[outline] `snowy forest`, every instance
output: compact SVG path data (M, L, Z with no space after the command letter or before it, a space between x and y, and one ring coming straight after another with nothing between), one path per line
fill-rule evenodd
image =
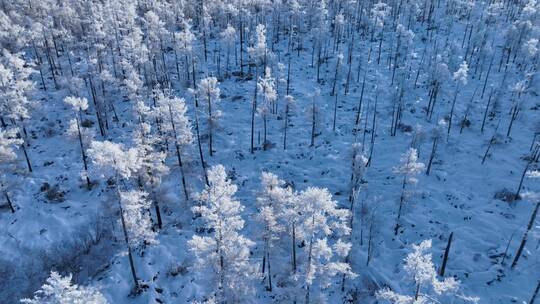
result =
M271 303L540 304L540 80L536 71L540 62L540 1L531 0L0 0L0 303L61 304L185 303L202 304Z

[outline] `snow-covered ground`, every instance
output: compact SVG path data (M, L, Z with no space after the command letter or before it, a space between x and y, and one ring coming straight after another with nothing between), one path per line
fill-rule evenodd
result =
M435 22L443 29L426 35L426 24L412 22L411 30L415 35L408 64L413 72L405 80L400 128L392 135L394 97L397 81L392 84L392 69L388 67L388 59L395 51L394 34L386 31L379 65L376 59L380 41L356 34L348 95L344 94L347 75L348 38L344 37L337 53L332 51L333 38L328 38L328 57L321 66L320 77L323 83L317 83L317 67L312 65L313 34L302 32L303 50L286 53L289 40L285 34L271 47L275 57L269 60L273 75L278 74L277 62L290 63L290 94L296 100L290 109L287 132L287 150L283 149L284 102L285 84L279 82L277 114L268 114L268 149L262 149L263 125L262 115L257 114L255 122L255 152L250 154L252 106L256 76L262 74L262 67L244 66L244 75L217 76L214 49L220 42L216 37L208 37L209 59L205 62L202 35L198 34L194 47L197 58L197 80L210 75L218 77L221 101L216 106L222 113L213 134L213 157L208 154L208 137L203 105L200 110L202 151L208 166L223 164L239 190L235 196L246 209L241 213L246 224L241 233L256 242L249 256L252 262L261 264L264 248L257 215L262 171L273 172L300 192L311 186L327 188L342 209L350 207L353 143L364 143L366 155L373 149L360 191L355 199L350 264L357 277L345 280L345 289L341 291L341 275L326 292L330 303L376 303L375 292L386 286L403 294L414 295L415 283L403 268L403 260L412 250L412 245L427 239L433 239L433 262L439 270L450 233L453 237L445 275L453 276L461 282L460 294L480 297L480 303L528 303L540 278L540 246L537 218L523 253L515 267L511 265L536 203L527 196L509 203L496 196L506 190L512 194L516 192L526 166L540 118L539 90L540 83L535 75L538 54L526 89L520 97L520 111L508 137L512 103L517 99L511 88L526 75L513 61L507 71L498 68L508 23L501 14L497 19L499 30L486 28L495 60L488 79L486 92L480 97L489 61L482 62L483 73L479 77L471 63L467 83L459 86L451 132L447 135L447 120L457 86L451 77L463 60L462 35L469 27L466 19L456 22L447 34L445 22ZM204 234L201 221L189 209L198 203L184 198L180 172L172 143L166 163L171 170L157 190L164 226L158 231L157 244L144 246L134 254L135 266L143 287L140 293L132 293L133 283L120 222L116 192L93 163L89 164L90 177L96 184L89 191L81 177L82 165L78 138L68 138L66 131L73 113L62 99L71 93L63 87L55 91L52 77L43 63L48 91L41 90L39 73L32 75L38 89L32 98L38 101L25 125L29 135L27 150L34 169L29 174L20 149L17 164L2 164L4 180L16 210L13 214L7 207L0 209L0 303L13 303L23 297L31 297L53 270L73 274L75 283L96 287L110 303L188 303L201 297L208 287L201 280L188 244L193 235ZM92 120L97 140L108 140L133 146L132 134L137 128L138 120L123 85L106 87L106 97L99 88L98 96L113 103L119 119L115 121L110 117L106 137L99 136L94 103L82 118ZM400 221L399 233L394 235L403 177L395 173L401 157L412 145L417 149L420 163L428 164L436 128L441 134L430 174L419 173L417 185L407 185L408 195ZM448 59L450 75L442 85L432 119L426 115L431 67L424 62L416 86L414 82L424 48L431 57L435 41L442 47L448 38L447 49L438 50L438 54ZM196 140L183 151L184 172L191 196L204 189L205 183ZM191 123L195 120L195 100L186 88L191 85L185 78L183 64L176 75L174 52L170 49L165 53L174 95L185 98ZM248 303L280 302L279 293L291 292L277 287L270 293L257 278L255 293L244 299ZM485 107L491 92L499 90L500 95L490 110L483 133L481 128ZM538 180L525 177L521 193L540 191ZM286 268L291 258L284 251L274 256L276 269ZM354 130L364 74L366 76L359 130ZM346 56L339 69L335 96L331 95L339 51ZM315 103L317 110L315 145L311 146L312 108ZM84 52L77 50L73 55L74 66L84 70ZM92 101L89 84L85 82L79 94ZM477 2L472 14L478 18L485 4ZM466 112L470 125L460 131L461 121ZM59 56L66 75L69 67L66 56ZM484 163L484 154L494 133L495 140ZM456 297L448 297L441 303L460 303ZM221 75L224 71L225 53L221 50ZM335 132L333 128L335 97L337 102ZM372 256L367 267L368 245L372 247ZM435 10L438 17L445 13L442 5ZM239 70L231 54L231 70ZM26 58L33 59L33 51L28 47ZM333 14L339 1L330 1ZM529 171L537 168L538 162L529 163ZM374 147L370 143L375 122ZM269 29L272 18L266 17ZM151 106L152 98L144 101ZM374 105L378 114L373 118Z

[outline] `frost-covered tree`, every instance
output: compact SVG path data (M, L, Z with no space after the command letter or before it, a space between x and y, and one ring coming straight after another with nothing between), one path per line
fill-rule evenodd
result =
M257 66L262 65L266 68L268 63L268 59L271 58L272 54L267 48L266 35L266 26L262 24L258 24L256 27L256 31L255 35L256 39L254 43L253 47L248 47L248 51L251 61Z
M363 150L362 145L358 143L354 143L352 147L352 162L351 185L351 191L349 199L351 203L351 213L352 211L352 206L355 199L360 190L363 183L365 183L364 176L367 170L368 157Z
M355 276L349 264L340 261L348 255L348 251L345 247L351 248L346 243L341 241L341 237L350 234L349 220L350 214L348 209L339 209L328 190L323 188L310 187L298 194L298 203L301 215L298 224L298 230L297 235L305 244L305 258L299 279L305 291L305 300L308 304L313 291L321 291L331 286L331 281L335 276L344 274L350 278ZM339 240L333 246L328 244L328 237Z
M318 98L320 95L320 89L316 89L313 93L309 94L309 96L311 99L311 105L306 111L309 116L311 127L310 147L314 147L315 145L315 138L317 134L318 125L321 119L319 116L320 112L320 108L318 104Z
M8 127L5 119L11 120L12 124L18 126L25 138L21 137L21 132L17 132L17 136L25 141L28 141L27 134L24 121L30 117L30 108L34 103L30 97L34 89L34 84L30 77L34 71L29 63L25 62L21 54L12 54L8 51L4 49L0 58L0 125L4 128ZM21 147L24 153L29 172L32 172L32 168L25 145L21 143Z
M14 128L6 129L0 128L0 164L4 162L10 162L16 160L16 154L14 148L22 148L23 152L29 172L32 172L32 168L25 145L24 141L21 137L19 128Z
M53 271L42 286L40 290L36 291L32 299L26 298L21 300L21 303L32 304L75 304L79 303L92 304L107 304L108 302L104 296L96 289L92 287L79 286L75 284L72 284L72 275L62 276L56 272Z
M377 64L379 64L381 55L384 30L386 25L386 21L391 12L392 8L389 4L379 1L373 5L371 9L371 18L372 22L371 35L371 41L374 41L374 35L378 32L379 40L378 55L377 60Z
M23 145L24 141L17 136L18 132L17 129L9 129L5 130L0 127L0 165L6 164L16 160L17 156L15 149L17 149ZM9 195L8 188L5 183L5 177L2 175L0 175L0 190L8 205L12 213L15 213L15 209Z
M283 149L286 150L287 146L287 133L289 121L289 113L295 102L294 97L290 95L286 95L284 98L285 102L284 118L283 137Z
M228 178L225 169L221 164L210 168L208 172L208 184L202 192L197 195L197 199L201 202L200 206L193 207L193 212L201 215L205 228L211 231L208 237L195 235L188 243L191 251L196 256L196 266L200 271L200 279L208 283L208 279L212 282L209 286L219 302L236 303L249 299L249 295L253 290L252 283L257 277L256 266L249 260L250 254L250 249L255 243L243 236L240 232L244 226L244 220L240 217L244 207L234 198L237 188Z
M453 74L453 78L456 84L456 87L454 97L451 108L448 120L448 126L447 135L451 134L450 133L455 106L457 99L458 93L461 87L467 84L467 80L469 68L467 62L463 61L460 65L459 69Z
M115 143L108 141L93 141L91 144L90 149L88 149L88 154L94 164L100 171L102 175L106 176L108 175L113 177L116 181L120 182L119 178L122 178L126 180L130 179L137 171L141 166L141 161L139 157L139 154L136 148L125 149L122 144Z
M410 148L400 157L400 165L394 169L394 172L403 176L399 206L397 216L396 224L394 228L394 234L397 235L400 225L400 220L402 212L403 206L407 200L409 193L407 189L407 185L415 185L418 181L416 176L424 171L425 167L424 163L418 162L418 151L414 148Z
M402 62L405 62L406 66L403 68L404 72L408 70L406 61L409 54L410 50L415 45L413 45L415 34L409 29L407 29L403 24L398 24L396 28L396 44L394 58L394 63L392 75L392 84L394 83L394 79L396 71L399 67L401 70Z
M87 159L85 149L85 142L91 135L91 133L81 129L82 119L82 111L88 110L88 102L86 98L80 98L71 96L65 98L64 101L67 104L72 107L75 112L75 119L70 120L70 125L67 133L76 134L77 138L78 138L83 162L83 169L84 167L83 175L85 178L87 184L87 188L90 189L91 187L91 183L88 174L88 170Z
M297 265L296 249L298 245L297 238L297 226L301 217L300 205L296 195L291 186L274 174L269 172L263 172L261 176L261 183L262 188L257 198L257 202L261 212L259 219L268 224L263 231L263 235L270 242L275 241L275 247L281 246L288 251L290 250L291 264L290 273L296 273ZM275 236L285 236L286 240L280 239L281 241L275 240ZM263 207L267 207L265 211L262 211Z
M187 79L189 79L190 69L193 73L192 75L193 87L195 87L195 71L194 62L193 45L196 38L194 34L191 29L191 25L188 20L183 20L183 30L174 34L175 46L175 56L177 56L177 49L179 50L180 54L184 56L184 60ZM176 59L177 74L179 74L178 59Z
M430 78L429 82L430 88L430 97L426 114L430 118L432 117L437 100L437 99L442 88L449 78L450 74L446 60L446 58L440 55L436 55L434 59L432 64L430 65L429 70ZM414 86L416 87L420 73L421 67L417 70L417 73Z
M480 298L467 296L458 293L460 283L453 277L446 278L442 280L438 279L436 270L432 261L432 255L430 252L432 245L432 240L426 240L417 245L413 244L413 251L406 256L404 268L415 284L415 292L414 296L402 295L388 288L383 288L376 293L377 299L397 304L428 304L447 303L442 299L458 299L464 302L468 302L477 303Z
M137 71L135 66L128 62L124 62L123 68L124 70L125 78L123 82L125 91L127 96L133 103L137 103L141 98L142 93L143 95L143 81Z
M154 67L154 72L158 70L157 68L159 61L161 61L161 67L163 76L165 81L168 81L167 65L166 65L164 44L163 41L163 37L168 37L168 32L166 28L165 29L165 24L155 12L150 10L145 13L143 19L144 24L146 31L146 36L147 44L150 56L150 61ZM161 75L155 74L156 79ZM163 84L163 80L159 82ZM160 60L157 59L159 57Z
M191 125L186 113L187 109L186 104L184 99L169 95L166 95L161 92L156 92L157 106L157 110L163 122L162 127L162 132L165 132L166 136L174 142L178 163L181 173L182 184L186 200L189 200L189 196L186 181L182 159L182 152L193 142L193 135L191 129Z
M30 96L34 89L34 84L30 77L34 71L31 67L31 65L21 58L21 54L12 54L8 51L4 49L0 58L0 122L3 127L7 127L5 119L9 119L15 122L21 122L30 117L30 107L33 103Z
M236 39L236 31L234 27L232 25L228 24L226 28L220 33L221 38L224 42L226 45L226 69L227 73L229 72L230 56L231 48L235 45L233 45Z
M257 84L257 88L258 92L262 97L262 103L259 104L258 111L263 117L263 126L264 130L263 145L264 151L266 148L269 144L267 140L267 128L268 114L270 113L274 103L277 99L277 93L275 87L275 80L272 76L270 67L266 67L264 77L259 77Z
M311 65L313 66L315 58L316 56L317 68L317 75L316 79L319 84L321 82L320 73L320 69L326 51L322 48L327 47L325 42L327 38L328 28L328 16L329 12L328 8L328 4L326 0L323 0L313 5L313 10L309 13L313 14L313 24L311 29L312 37L313 41L314 41L313 45Z
M463 61L460 65L459 69L453 74L453 78L456 82L456 83L461 85L465 85L467 84L467 80L469 68L467 62L465 61Z
M20 132L16 129L12 128L13 129L6 129L0 128L0 163L5 163L9 162L14 161L17 157L15 150L16 149L21 146L25 142L21 139L16 135Z
M212 76L200 80L197 89L197 95L199 99L206 101L207 106L208 110L207 115L208 132L209 138L209 153L211 157L213 154L213 142L214 128L217 123L217 119L221 116L221 112L215 108L217 103L219 103L220 99L220 90L218 86L219 84L217 78Z
M123 211L123 205L120 184L124 180L128 180L140 170L142 163L138 148L133 148L125 149L122 145L108 141L93 141L88 151L88 155L94 164L100 171L102 175L107 175L112 176L116 185L116 193L118 197L118 204L120 211L120 217L123 230L124 238L127 248L131 271L134 282L135 291L139 288L139 284L132 255L132 246L133 242L130 241L130 232L128 229L126 217Z
M129 243L133 249L140 247L144 244L153 244L157 243L156 236L157 236L156 232L152 230L152 224L148 211L152 203L148 199L148 193L138 190L120 191L120 198L123 215L128 235Z
M122 51L122 58L120 62L123 69L127 71L128 66L131 65L135 67L138 70L144 69L144 65L148 62L149 56L149 52L148 47L144 41L144 34L140 27L136 24L132 24L130 29L125 36L124 34L120 43L120 47Z
M273 261L272 250L281 233L285 229L282 225L284 221L280 221L279 217L285 208L284 204L286 203L283 191L283 182L275 175L264 171L261 175L261 191L257 199L259 207L259 213L257 214L257 218L263 226L262 232L264 247L262 269L263 274L268 281L268 290L272 292L272 270L271 257Z
M169 169L165 162L167 154L162 151L156 151L155 147L159 139L159 136L154 136L151 132L151 126L145 122L140 122L134 134L135 147L138 151L141 165L137 172L138 181L141 188L145 187L147 192L150 194L149 198L153 201L156 214L158 227L162 229L162 222L161 213L158 200L156 196L156 191L161 184L162 178L169 173Z

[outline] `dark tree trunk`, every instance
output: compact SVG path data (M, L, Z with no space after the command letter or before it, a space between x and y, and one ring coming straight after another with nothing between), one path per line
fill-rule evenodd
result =
M21 146L22 149L24 154L28 169L30 173L33 171L32 168L31 163L29 159L25 144L23 143Z
M528 238L528 234L534 225L535 220L537 214L540 207L540 202L537 202L535 207L533 211L529 222L526 230L517 251L514 259L512 263L511 268L513 268L516 266L519 259L526 244Z
M528 303L529 304L534 304L536 298L540 290L540 280L539 280L531 298Z
M206 185L209 186L209 184L206 170L206 166L203 155L201 142L200 140L200 136L199 127L197 110L195 108L195 114L196 132L198 147L201 164L203 171L204 176Z
M429 175L436 152L438 144L438 137L434 137L433 140L432 150L431 153L428 164L426 172L426 175Z
M451 232L451 233L448 240L447 245L445 250L441 268L440 267L439 275L442 277L444 277L445 273L445 271L449 255L449 253L453 238L453 232Z
M8 194L7 190L5 190L4 193L5 198L8 205L12 213L15 213L15 210L10 198Z

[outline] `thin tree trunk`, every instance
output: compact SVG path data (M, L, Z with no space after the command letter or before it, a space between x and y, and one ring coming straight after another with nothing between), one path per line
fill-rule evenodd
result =
M250 151L252 155L254 152L254 138L255 120L255 116L257 105L257 84L255 80L255 87L253 100L252 104L251 123L251 144ZM258 77L254 78L257 79L257 78Z
M449 253L453 238L453 232L451 232L451 233L448 240L447 245L445 250L441 268L440 267L439 275L442 277L444 277L445 273L445 271L448 259Z
M539 280L536 287L534 292L531 298L528 303L529 304L534 304L536 298L540 290L540 280Z
M162 229L162 219L159 205L157 200L154 199L154 206L156 214L158 227L160 229Z
M514 235L516 231L514 229L514 231L511 235L506 246L504 253L503 252L503 257L501 261L501 265L504 265L505 260L508 255L508 251L510 247L510 245L513 239Z
M337 131L336 130L336 126L337 110L338 99L338 95L336 92L335 99L334 107L333 120L333 132Z
M316 126L315 121L316 117L315 102L313 99L312 112L312 120L311 137L311 141L310 146L313 147L315 143L315 134Z
M267 256L268 274L268 289L271 293L272 291L272 278L271 269L270 256L269 247L267 250Z
M173 133L175 140L175 145L177 157L178 162L181 173L181 176L183 188L186 200L187 201L189 201L189 197L187 189L184 171L179 144L178 142L177 135L176 127L174 122L172 112L171 105L169 105L169 111L170 119L173 131Z
M484 131L485 124L487 116L491 102L493 91L494 90L492 90L488 99L484 113L483 119L481 127L481 133L485 132Z
M453 115L455 106L457 99L459 87L459 84L456 88L456 89L453 100L449 117L448 125L447 136L449 136L452 124Z
M364 72L364 77L362 85L360 97L357 111L356 116L355 122L355 126L359 126L358 125L360 121L360 117L362 105L364 92L365 85L366 79L367 69L365 73Z
M7 190L4 190L4 195L8 205L12 213L15 213L15 210L10 198L8 194Z
M285 108L284 127L284 132L283 145L283 149L286 150L287 133L288 121L289 104L286 104Z
M438 136L434 137L433 142L432 149L428 164L426 172L426 175L429 175L436 152L438 144Z
M128 250L128 254L131 272L134 283L135 290L138 290L139 288L138 280L134 264L131 247L129 243L129 239L126 226L123 210L122 204L120 200L121 199L118 200L119 204L120 212L121 216L121 220L123 231L125 242ZM118 185L118 181L117 179L117 183Z
M33 171L32 168L28 155L24 142L21 146L24 154L28 169L30 173Z
M206 166L203 155L201 143L200 138L199 126L198 119L197 109L195 109L195 117L196 129L196 133L198 145L200 159L202 168L204 173L205 181L206 185L209 186L209 184L206 170Z
M293 273L296 273L297 266L296 261L296 232L295 223L293 223L292 228L292 267Z
M212 105L210 94L209 93L207 97L209 114L208 120L209 136L209 154L212 158L213 154L213 146L212 148L213 140L213 129L212 124L213 126L212 115L212 109L211 105Z
M370 224L369 235L368 242L367 257L366 266L369 266L370 261L372 257L372 244L373 230L373 226L374 218L372 217Z
M89 189L91 189L91 183L89 179L88 174L87 161L85 152L83 144L82 136L80 128L79 118L77 118L76 121L77 125L78 135L81 152L84 168L85 172L87 187ZM79 110L79 114L80 116L80 112Z
M540 207L540 202L537 202L535 207L533 211L529 222L526 230L522 239L519 247L511 266L511 268L514 268L517 264L518 261L522 254L522 252L525 246L528 239L528 235L534 224L536 217L537 214Z
M515 194L514 199L516 200L520 199L520 193L524 179L524 177L525 177L529 167L533 159L532 157L531 160L528 161L526 166L522 174L518 188Z

